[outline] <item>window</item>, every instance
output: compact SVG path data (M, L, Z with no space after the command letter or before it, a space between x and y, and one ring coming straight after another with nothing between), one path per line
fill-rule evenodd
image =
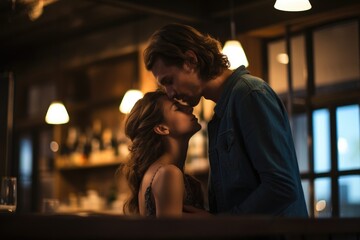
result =
M330 149L330 126L329 111L326 109L322 109L314 111L313 116L313 130L314 152L314 170L316 173L329 171L331 166Z
M269 44L268 47L269 76L269 82L272 87L278 94L282 94L287 92L288 88L287 75L287 65L289 61L288 56L286 53L286 46L284 40L279 40ZM293 86L294 90L305 90L306 86L307 72L305 62L305 44L304 35L293 37L291 39L291 58L292 76Z
M340 216L343 217L359 217L360 215L360 193L359 189L360 183L360 175L355 175L357 176L343 176L339 178L339 189L340 211Z
M350 21L325 27L315 31L313 35L314 49L314 75L316 88L318 92L333 89L338 89L339 86L344 87L350 87L354 85L350 83L359 82L359 39L358 28L359 30L358 22L354 21Z
M302 186L303 190L306 203L308 212L309 213L311 212L310 205L310 181L308 180L302 180Z
M309 166L307 138L307 121L306 114L298 114L293 117L293 135L294 141L299 167L300 173L308 173L309 171Z
M24 135L20 137L19 144L20 151L19 152L19 169L18 196L18 204L19 208L23 211L30 211L32 202L31 201L31 196L33 189L32 190L33 164L33 143L31 137L28 135Z
M29 187L31 185L32 173L32 166L33 162L32 155L32 142L29 136L25 136L21 138L20 143L20 162L19 160L20 167L19 165L20 173L20 181L25 187Z
M330 217L339 215L341 217L351 217L360 216L360 193L359 189L360 183L360 136L359 105L346 105L336 107L332 110L326 109L318 109L313 112L313 139L314 183L314 217ZM333 206L333 199L338 199L338 206ZM333 189L333 181L338 187ZM331 126L335 126L335 130L331 131ZM331 138L336 140L331 144ZM336 149L332 155L331 149Z
M347 20L316 28L290 37L291 41L291 64L293 87L293 103L291 117L293 135L305 199L309 213L313 217L323 218L334 217L360 217L360 106L359 102L360 94L359 20ZM288 100L287 64L289 62L285 53L286 45L284 39L275 39L267 44L269 83L284 102ZM306 56L313 56L313 61L306 63Z
M350 105L337 108L336 114L337 132L337 138L338 160L338 166L339 170L345 170L360 169L360 128L360 124L359 115L360 117L359 105ZM360 186L359 191L360 193Z
M317 178L314 185L315 187L315 204L314 202L315 208L315 217L321 217L319 218L326 217L331 217L331 210L332 206L331 197L331 179L329 178Z

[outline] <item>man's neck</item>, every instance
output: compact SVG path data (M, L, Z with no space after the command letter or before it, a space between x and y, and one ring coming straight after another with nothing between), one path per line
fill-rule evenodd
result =
M227 69L223 71L222 74L215 78L205 83L203 90L203 97L207 99L211 100L216 103L220 97L223 90L224 85L226 81L234 71Z

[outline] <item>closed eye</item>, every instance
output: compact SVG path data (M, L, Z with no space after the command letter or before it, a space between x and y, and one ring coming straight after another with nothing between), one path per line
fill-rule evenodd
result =
M165 78L161 78L159 81L159 84L164 86L169 85L171 85L173 83L173 79L169 77L163 77Z
M174 101L171 106L171 109L172 107L174 111L179 111L180 109L177 102L175 101Z
M188 107L187 105L183 104L178 101L176 101L174 102L175 110L175 111L179 111L186 112L186 111Z

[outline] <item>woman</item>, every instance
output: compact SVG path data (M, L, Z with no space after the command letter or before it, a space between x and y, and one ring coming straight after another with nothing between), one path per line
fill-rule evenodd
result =
M129 137L132 142L130 148L130 158L128 163L123 169L125 172L132 194L124 208L125 213L134 213L143 216L154 216L158 217L169 216L184 216L184 205L190 205L197 208L203 208L203 197L200 183L193 178L183 173L184 165L186 158L189 138L202 128L193 114L193 108L182 104L174 100L170 100L164 92L158 91L146 93L144 97L136 103L129 115L125 125L125 134Z

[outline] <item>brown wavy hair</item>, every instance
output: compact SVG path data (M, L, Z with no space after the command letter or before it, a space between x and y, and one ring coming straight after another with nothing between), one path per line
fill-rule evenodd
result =
M125 124L125 134L132 142L129 148L130 152L130 157L127 163L119 168L120 172L124 174L131 190L131 194L124 206L124 213L136 214L139 213L138 199L138 195L140 184L145 173L152 163L153 163L163 154L165 149L160 136L153 131L154 127L164 121L163 106L160 98L167 97L166 93L160 89L156 91L146 93L143 98L136 103L129 114Z
M147 70L151 70L154 64L157 59L162 59L167 66L176 66L181 68L186 61L194 64L199 72L199 76L202 80L207 81L219 76L222 72L230 66L229 62L227 57L220 52L221 46L220 42L209 35L205 35L190 26L174 23L166 25L158 30L151 36L149 45L144 52L144 60ZM189 50L193 51L197 57L197 62L193 62L185 53Z

